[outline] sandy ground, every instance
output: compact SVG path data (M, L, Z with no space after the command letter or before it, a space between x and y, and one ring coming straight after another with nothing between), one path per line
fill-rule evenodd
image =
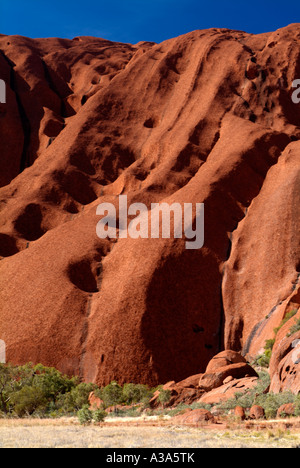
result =
M170 420L162 421L123 421L109 420L101 426L94 426L82 427L74 420L0 420L0 448L146 448L290 448L295 448L300 445L300 430L284 430L284 426L271 427L267 428L264 426L248 429L242 425L239 429L213 428L196 428L173 426Z

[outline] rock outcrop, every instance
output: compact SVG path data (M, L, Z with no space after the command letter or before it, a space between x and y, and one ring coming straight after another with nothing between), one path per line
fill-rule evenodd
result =
M284 418L288 417L295 416L295 405L293 404L284 404L278 409L277 416L278 420L280 418Z
M197 426L205 424L213 424L217 423L214 417L208 410L202 409L195 409L197 410L193 410L185 412L184 414L173 417L172 422L173 423L181 425L185 425L197 427Z
M214 405L227 401L234 398L237 393L241 394L250 390L252 390L257 386L258 382L258 377L244 377L246 378L234 379L230 380L230 382L226 383L210 391L203 394L199 399L199 403Z
M89 37L71 39L30 39L17 36L0 36L0 76L7 84L7 104L0 104L0 338L6 342L7 360L14 363L41 362L100 385L108 384L113 380L154 385L171 381L178 382L205 371L210 360L222 350L229 349L255 357L285 316L287 304L299 289L300 271L300 106L292 102L292 82L300 76L300 24L294 24L270 34L253 35L225 29L198 31L158 44L143 42L136 45L122 44ZM128 202L153 203L205 203L205 244L201 250L186 250L184 239L138 239L100 240L96 235L96 207L108 201L117 207L119 194L128 195ZM276 342L274 358L285 369L278 375L274 365L274 390L285 388L283 376L289 374L291 345L298 337ZM238 375L222 371L217 385L229 377L240 378L250 374L243 361L229 364L239 369ZM292 377L285 379L295 392L299 391L299 364L294 364Z
M165 406L172 407L181 404L191 404L195 402L205 404L214 405L228 400L234 398L236 393L241 393L253 389L258 384L258 376L255 370L245 361L243 357L236 352L229 350L219 354L210 361L207 367L206 373L193 376L183 381L176 383L175 381L169 382L163 386L162 390L169 392L170 399ZM160 400L160 392L158 389L150 402L151 408L156 408L161 405ZM225 363L229 364L224 366Z
M279 331L277 335L271 359L270 368L272 379L270 391L274 393L278 393L286 391L291 391L296 394L300 392L300 374L299 370L300 360L300 328L293 334L293 328L300 318L300 308L298 313L291 318Z
M235 380L252 377L259 378L256 372L239 353L228 350L219 354L211 360L204 374L200 377L199 384L199 388L203 389L206 393L218 388L222 387L222 385L227 384L233 380Z
M264 408L258 405L255 405L251 407L249 415L249 418L255 420L264 419L265 417L265 413Z

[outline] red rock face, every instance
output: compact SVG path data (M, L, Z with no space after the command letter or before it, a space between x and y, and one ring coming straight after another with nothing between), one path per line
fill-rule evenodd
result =
M286 323L278 333L275 344L270 365L270 370L272 378L271 389L270 387L271 392L276 393L287 391L291 391L297 395L300 391L300 374L299 370L300 358L300 330L294 332L294 327L300 318L300 308L299 312ZM294 302L297 297L300 298L299 294L293 297Z
M187 411L187 412L181 415L175 416L172 421L177 424L182 425L187 425L196 426L200 425L204 423L209 424L207 423L213 424L216 422L214 417L208 410L202 409L198 409L191 411Z
M242 421L244 421L246 418L246 416L244 408L243 408L239 406L235 408L234 415Z
M252 419L257 420L266 418L265 417L265 413L264 409L261 406L255 405L250 409L249 418Z
M277 414L277 418L281 418L293 416L295 415L295 405L293 404L284 404L286 405L282 405L278 410Z
M113 381L155 384L182 380L205 371L208 361L225 348L256 355L284 314L282 307L297 287L300 272L299 193L300 106L292 102L292 82L300 76L300 26L293 25L273 33L255 36L240 32L216 29L197 31L160 44L140 43L134 46L85 37L72 40L48 39L35 40L19 37L0 36L0 77L7 82L7 104L0 104L0 152L1 156L0 201L0 338L7 344L7 359L13 363L40 362L102 385ZM205 203L205 244L201 250L186 251L184 239L142 239L100 240L96 235L96 207L103 202L118 204L119 194L127 194L129 203L199 203Z
M244 377L246 378L233 379L229 382L224 384L219 387L206 393L200 398L199 403L209 404L213 405L233 399L237 393L242 393L253 390L257 385L258 377Z

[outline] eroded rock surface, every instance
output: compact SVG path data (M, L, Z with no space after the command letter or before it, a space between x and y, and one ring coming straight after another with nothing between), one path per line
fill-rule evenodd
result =
M300 76L300 26L296 24L269 34L254 35L221 29L194 32L162 43L119 44L86 36L71 40L0 36L0 77L7 82L7 104L0 104L0 152L1 158L0 199L0 336L7 344L7 359L13 363L40 362L105 386L112 381L156 384L182 380L205 371L209 361L224 348L256 356L284 316L286 303L299 285L300 271L300 142L300 107L292 102L292 82ZM104 201L118 205L119 194L127 194L128 202L155 203L205 203L205 244L201 250L186 251L184 239L145 239L99 240L96 234L96 206ZM284 360L291 344L284 344ZM285 386L280 378L276 388Z

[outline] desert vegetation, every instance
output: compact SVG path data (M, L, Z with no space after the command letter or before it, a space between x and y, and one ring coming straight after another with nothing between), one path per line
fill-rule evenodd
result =
M256 368L259 376L256 387L235 394L232 398L214 405L197 402L187 404L183 402L177 405L172 405L172 391L161 386L154 388L143 385L130 383L121 385L114 381L102 388L94 384L81 382L77 377L69 377L53 368L29 364L22 366L2 365L0 367L0 447L105 447L110 448L129 447L226 447L296 447L299 443L299 419L286 420L293 416L300 416L300 396L288 392L273 394L269 392L270 378L268 371L262 368ZM177 417L195 410L210 411L215 417L215 422L207 428L205 422L197 424L196 427L182 426ZM264 413L264 421L251 421L250 408L254 405L261 405ZM235 411L237 407L244 408L246 420L243 426ZM277 412L283 405L288 405L292 412ZM92 404L91 392L97 404Z
M273 349L276 342L276 338L279 332L288 321L292 319L296 315L298 311L297 309L293 309L292 311L288 312L278 327L274 329L274 338L268 339L265 343L264 349L264 353L256 358L253 364L256 365L267 368L269 368L270 362L272 355ZM295 321L294 325L290 329L289 334L288 332L287 337L289 337L297 333L300 329L300 319Z
M103 418L103 411L109 407L118 406L138 405L143 408L147 408L153 393L162 387L151 389L144 385L132 384L125 384L122 388L116 381L103 388L99 388L96 384L82 382L76 377L71 378L63 374L54 368L49 368L42 365L27 364L23 366L15 366L0 364L0 418L22 418L26 417L47 418L55 418L78 415L81 422L87 423L93 420L100 422ZM94 411L89 410L89 396L92 391L102 402L101 408ZM166 392L162 391L162 401L166 403Z
M70 378L62 374L57 370L53 368L48 368L41 365L37 365L27 364L23 366L15 366L0 364L0 416L5 417L57 417L69 414L73 414L81 409L87 403L90 392L96 387L92 384L81 383L76 377Z
M173 417L187 410L204 409L221 414L228 415L237 407L242 407L247 415L253 405L258 405L263 408L266 420L276 418L279 408L288 404L292 405L293 411L289 416L300 416L300 395L296 395L290 392L275 394L268 392L270 377L266 370L260 369L257 386L242 392L237 392L234 397L224 402L212 405L195 402L191 404L182 403L174 407L168 405L172 393L162 387L150 388L144 385L130 383L122 386L116 382L112 382L105 387L101 388L94 384L80 382L78 378L65 376L56 369L42 366L29 364L22 366L2 365L0 367L0 418L30 418L53 419L76 416L81 425L97 424L104 421L109 413L110 418L139 417L144 413L150 416L162 417L166 416ZM100 405L91 408L89 400L91 392L99 399ZM153 395L159 391L158 405L154 410L150 403ZM280 417L286 417L287 415L283 412Z
M227 413L231 410L233 410L237 407L241 407L246 410L246 414L255 405L262 407L264 411L266 419L274 419L277 417L278 411L283 405L293 404L293 415L288 415L282 412L281 417L292 416L300 416L300 394L296 395L289 391L277 394L268 392L270 381L269 373L265 371L261 371L259 374L259 378L257 386L244 392L237 392L234 397L225 402L219 404L217 407Z

